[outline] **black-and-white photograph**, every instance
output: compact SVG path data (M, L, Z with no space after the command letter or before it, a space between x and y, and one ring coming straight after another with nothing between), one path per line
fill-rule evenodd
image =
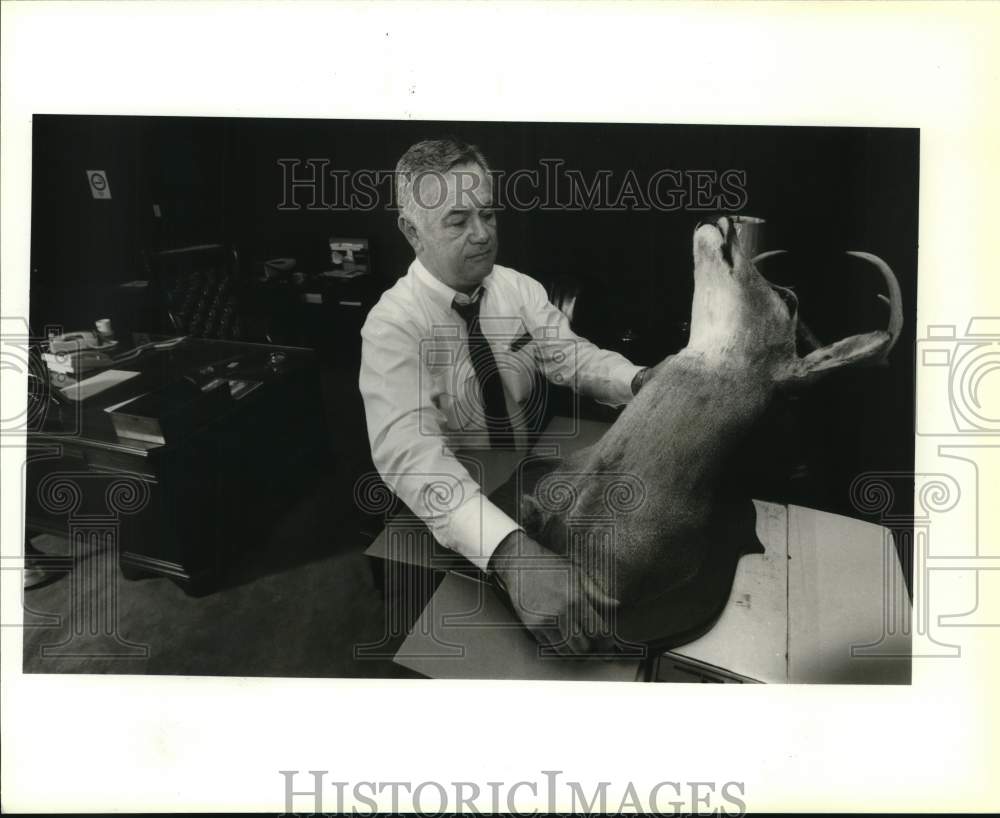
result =
M71 115L52 112L32 117L29 315L21 330L30 348L24 501L24 673L343 678L552 680L560 682L909 684L913 548L915 374L920 130L908 127L728 125Z
M1000 650L1000 291L995 272L1000 6L978 2L612 2L315 0L309 3L0 1L0 810L5 814L695 814L996 812L997 661Z

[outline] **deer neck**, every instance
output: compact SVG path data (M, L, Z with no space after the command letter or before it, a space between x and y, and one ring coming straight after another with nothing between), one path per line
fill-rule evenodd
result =
M690 334L687 350L701 357L707 366L720 369L752 369L758 377L769 378L772 370L784 360L794 357L794 325L776 307L776 300L768 285L758 277L735 277L719 275L696 278L692 306Z

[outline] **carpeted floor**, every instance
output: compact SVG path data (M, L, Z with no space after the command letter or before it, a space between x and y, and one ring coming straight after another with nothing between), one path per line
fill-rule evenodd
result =
M352 484L368 453L355 373L322 372L336 459L330 473L312 486L258 542L240 543L241 563L230 566L220 589L200 598L190 597L166 578L126 581L105 551L91 551L78 562L72 575L25 592L24 671L31 673L92 673L331 677L410 677L415 675L386 658L355 658L355 646L382 641L386 619L382 601L363 551L367 544L353 500ZM32 542L47 554L67 554L67 542L45 534Z
M126 581L117 569L105 581L93 580L108 563L107 552L91 551L74 568L75 574L25 593L24 672L37 673L92 673L328 677L397 677L414 675L385 658L355 658L355 646L381 641L385 619L381 598L375 587L359 533L342 518L335 534L308 526L309 507L320 498L312 498L293 511L264 547L248 552L246 565L236 567L223 589L199 598L190 597L166 578ZM45 536L32 541L48 554L66 553L67 541Z

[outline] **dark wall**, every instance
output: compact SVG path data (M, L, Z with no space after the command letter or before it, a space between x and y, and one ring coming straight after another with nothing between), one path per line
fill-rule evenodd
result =
M823 467L814 477L829 506L847 509L846 487L859 470L912 470L919 132L913 130L879 129L364 121L197 119L43 116L35 119L32 218L32 323L88 326L100 311L102 292L142 275L144 252L206 241L235 242L246 264L277 256L295 256L306 271L322 270L330 235L369 237L375 271L383 289L404 273L412 255L396 228L396 214L384 207L354 212L304 207L309 195L297 193L298 210L279 209L287 194L281 160L328 159L330 169L390 171L405 148L418 139L450 132L480 146L496 170L540 169L542 160L560 160L589 179L600 170L612 171L612 190L631 168L642 183L660 169L745 171L747 200L741 211L768 219L767 246L793 251L768 263L767 276L798 290L803 318L824 341L884 325L886 311L876 297L881 285L873 271L843 256L843 250L864 249L882 256L898 274L906 310L905 332L888 368L837 374L803 394L798 412L811 458ZM691 232L702 213L686 208L668 212L630 209L619 212L601 210L501 212L499 262L540 278L571 274L587 282L579 310L594 341L614 347L627 328L635 338L630 353L639 363L651 363L684 343L680 331L691 310ZM113 198L108 202L91 199L84 170L107 169Z
M748 199L743 211L770 219L769 239L789 249L833 252L860 247L888 257L906 286L914 283L916 246L917 136L913 130L556 124L361 122L256 120L231 125L231 209L243 247L260 256L322 254L327 235L368 235L380 272L388 283L404 272L412 254L395 227L396 213L382 209L355 213L306 208L309 192L295 193L300 210L283 211L277 206L287 197L280 160L327 159L331 168L391 170L400 154L416 139L451 132L481 147L496 170L540 169L542 160L559 160L589 178L603 169L613 172L612 190L630 168L642 183L660 169L725 171L733 168L746 172ZM690 235L699 214L689 210L564 210L519 212L510 208L501 213L499 262L539 277L563 273L591 276L615 288L627 313L639 308L637 319L687 314L691 289ZM849 279L839 289L849 301L856 293ZM816 278L811 269L797 277L803 286Z
M30 323L37 333L46 325L59 324L70 330L88 327L105 312L118 284L146 277L145 256L154 250L218 240L227 233L225 202L228 128L225 121L209 119L38 115L33 121ZM93 199L88 182L86 170L106 170L111 199Z
M142 241L135 231L135 213L140 203L141 168L137 167L140 120L114 121L91 117L35 117L33 135L31 268L30 299L33 328L52 323L91 324L98 297L97 291L109 283L126 280L135 270L133 261ZM86 170L106 170L110 182L111 200L96 200L91 197Z
M543 160L560 160L589 179L602 170L611 171L613 191L630 168L641 183L661 169L745 171L748 198L742 211L769 218L768 243L810 253L789 265L776 262L774 273L802 288L816 288L826 306L842 299L844 310L822 309L812 319L822 324L828 315L834 335L861 305L859 286L837 261L835 273L825 269L826 255L857 247L882 255L896 268L911 308L915 284L917 180L917 133L911 130L819 128L286 120L39 116L35 118L32 265L39 288L115 284L141 273L143 252L205 241L235 241L247 262L287 254L318 270L324 262L326 240L330 235L369 236L377 272L387 285L405 271L412 255L397 230L395 213L383 207L354 212L307 207L308 192L295 192L296 211L278 208L288 196L280 160L328 159L330 168L391 170L402 151L416 139L448 132L479 144L497 170L539 169ZM541 278L569 273L612 286L615 312L655 328L664 315L685 317L691 292L690 235L700 213L687 208L671 211L630 210L506 210L500 215L500 262ZM84 173L89 168L108 170L113 199L92 200Z

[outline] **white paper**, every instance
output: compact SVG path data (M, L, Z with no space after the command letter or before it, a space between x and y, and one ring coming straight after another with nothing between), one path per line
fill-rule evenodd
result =
M98 394L118 384L137 376L139 373L135 371L109 369L61 389L62 393L67 397L73 400L80 401Z

